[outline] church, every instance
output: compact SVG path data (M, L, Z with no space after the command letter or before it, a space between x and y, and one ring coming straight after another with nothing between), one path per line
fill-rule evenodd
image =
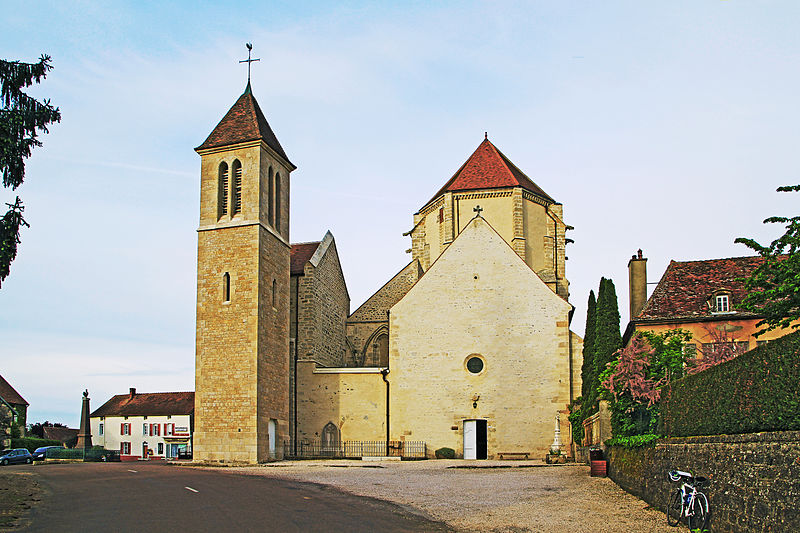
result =
M352 313L334 236L328 231L320 241L292 244L289 236L290 174L295 169L255 99L249 81L244 92L196 151L201 156L200 217L198 232L196 370L194 460L256 463L300 455L312 446L334 447L346 442L386 443L381 455L411 443L424 443L423 453L430 458L438 448L451 448L460 459L492 459L508 453L544 457L560 424L564 453L570 453L571 436L566 407L579 395L582 339L569 329L573 311L565 269L566 225L562 206L520 170L485 135L475 151L429 200L422 197L409 229L411 261Z

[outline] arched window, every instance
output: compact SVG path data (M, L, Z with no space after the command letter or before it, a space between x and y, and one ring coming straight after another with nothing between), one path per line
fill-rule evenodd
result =
M328 422L324 427L321 434L321 451L323 455L337 455L339 446L339 440L340 436L339 429L333 422Z
M273 308L277 308L277 283L275 279L273 279L272 282L272 306Z
M233 163L232 167L233 179L232 197L231 206L232 216L233 216L241 212L241 201L242 179L242 167L240 162L237 158Z
M275 178L275 222L274 227L279 233L281 230L281 180L280 173L276 173Z
M230 275L227 271L223 275L223 302L230 302L230 287L231 289L230 280Z
M228 164L224 161L220 163L218 173L218 218L228 213L228 201L229 175Z
M388 334L382 333L375 339L374 339L372 348L373 352L372 360L376 363L376 366L384 367L388 367L389 345L389 341Z
M272 226L274 226L274 176L272 167L270 165L268 173L268 223Z

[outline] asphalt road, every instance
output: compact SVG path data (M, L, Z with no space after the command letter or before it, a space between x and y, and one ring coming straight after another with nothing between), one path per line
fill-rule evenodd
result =
M154 463L127 462L119 463L47 464L15 467L34 472L43 490L42 499L31 511L29 524L21 531L100 531L137 532L186 531L199 532L256 531L297 532L357 531L384 532L419 531L449 531L446 526L411 513L396 504L351 495L326 486L230 473L221 470L207 470Z

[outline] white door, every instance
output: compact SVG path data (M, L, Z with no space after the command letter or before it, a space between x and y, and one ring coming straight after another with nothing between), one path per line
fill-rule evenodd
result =
M276 455L276 422L274 419L270 419L268 425L269 455L274 458Z
M463 423L464 432L463 430L464 439L463 443L464 453L464 459L477 459L476 422L475 420L464 420Z

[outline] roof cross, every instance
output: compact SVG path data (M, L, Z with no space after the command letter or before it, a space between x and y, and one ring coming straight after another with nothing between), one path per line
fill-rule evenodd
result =
M260 58L255 59L251 59L252 43L246 43L246 46L248 50L248 59L246 60L240 60L239 63L247 63L248 65L248 86L250 82L250 71L251 63L256 61L260 61Z
M481 213L483 209L479 205L475 205L477 206L473 208L473 211L477 213L476 217L477 216L481 216Z

